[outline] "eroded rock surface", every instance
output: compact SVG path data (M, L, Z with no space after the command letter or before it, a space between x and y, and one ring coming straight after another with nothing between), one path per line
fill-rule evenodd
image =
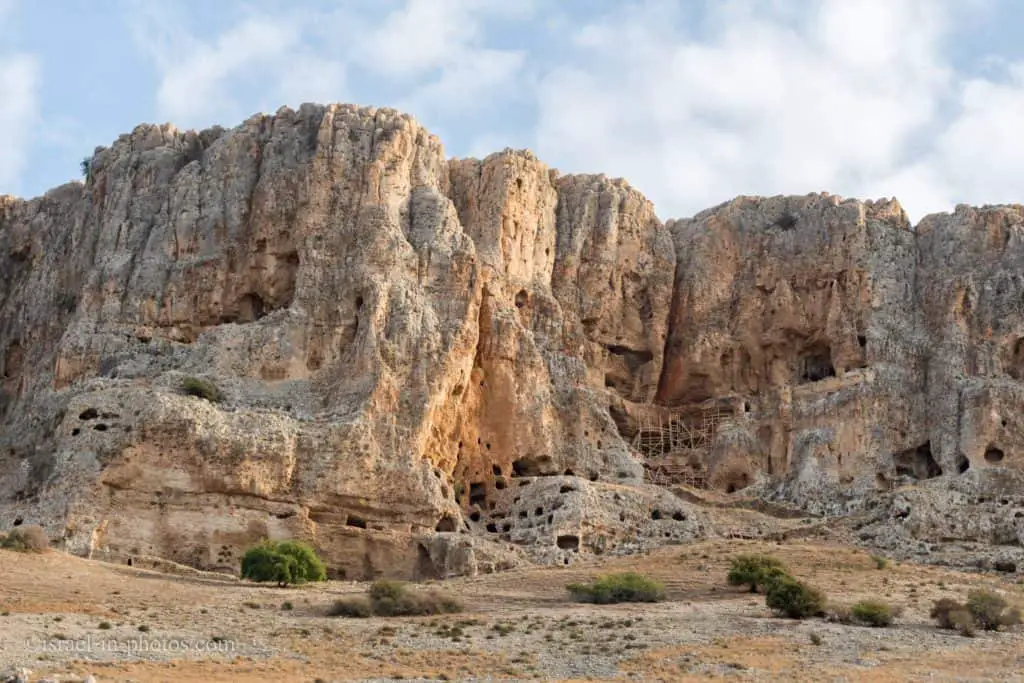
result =
M916 539L961 533L931 519L951 506L974 506L1004 473L1021 469L1020 387L1024 377L1024 209L987 207L928 217L914 230L896 201L864 202L828 196L740 198L685 220L660 223L649 201L623 181L599 176L561 176L527 152L505 151L481 160L446 160L440 142L407 116L389 110L307 105L252 118L233 130L184 131L145 125L95 153L87 182L69 184L29 201L0 196L0 528L20 520L43 523L59 545L79 554L120 559L135 555L162 557L205 569L234 570L245 547L262 537L307 537L325 554L336 577L435 577L505 568L527 560L566 564L587 553L616 553L718 533L705 512L667 488L684 484L756 495L822 514L894 508L925 495L924 521L894 513L884 518ZM1021 547L1012 512L981 523L995 542ZM220 403L185 394L183 382L201 378L224 394ZM899 499L900 485L926 483Z

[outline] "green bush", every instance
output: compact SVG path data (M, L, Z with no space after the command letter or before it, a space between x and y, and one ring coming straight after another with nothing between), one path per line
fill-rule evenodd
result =
M660 583L636 573L627 572L607 575L601 577L589 584L572 583L566 586L573 601L603 604L630 602L657 602L665 599L664 586Z
M259 582L273 582L283 587L290 584L300 584L312 581L322 581L326 579L326 568L312 548L303 543L295 541L274 542L265 541L246 551L241 564L241 577Z
M1004 626L1011 626L1021 623L1020 610L1009 607L1006 600L994 592L983 589L976 589L968 592L968 598L965 606L972 616L977 626L984 630L995 631Z
M214 403L221 403L224 399L224 395L216 385L209 381L200 378L192 377L187 377L182 380L182 389L186 395L195 396Z
M458 613L463 611L463 606L458 600L436 592L421 593L412 591L403 582L380 580L371 585L366 596L357 596L336 601L328 610L328 615L355 618L364 618L372 616L392 617L399 616L419 616Z
M0 543L0 547L17 552L41 552L49 547L49 539L41 526L35 525L26 525L13 528Z
M326 581L326 567L313 548L304 543L296 541L285 541L277 543L276 552L294 560L295 583Z
M888 568L889 561L884 557L876 555L872 555L871 558L875 563L876 569L881 570Z
M745 554L733 557L727 578L729 585L736 586L748 585L751 592L756 592L760 588L764 588L768 582L775 578L787 576L788 572L782 562L776 558L768 555L750 554Z
M826 602L825 597L820 591L788 575L784 575L772 579L767 582L765 589L766 605L775 612L790 618L801 619L823 614Z
M861 601L853 605L851 611L851 615L855 621L872 627L886 627L891 625L895 617L895 610L888 604L880 600L869 599Z

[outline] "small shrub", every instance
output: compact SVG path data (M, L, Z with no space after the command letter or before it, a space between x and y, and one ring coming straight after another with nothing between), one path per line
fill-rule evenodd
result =
M977 626L984 630L995 631L1004 626L1010 626L1020 623L1020 611L1015 609L1009 609L1006 600L994 592L982 589L976 589L968 592L966 607L973 617Z
M286 611L290 611L294 609L293 605L290 601L286 601L281 605L281 609Z
M955 629L956 625L953 620L952 615L956 612L965 610L965 606L961 603L955 600L948 598L942 598L934 603L929 616L936 621L939 628L944 629Z
M823 638L817 633L810 633L810 641L814 646L819 646L823 644Z
M976 633L976 623L972 614L967 609L962 608L950 612L950 621L953 627L964 637L974 637Z
M221 403L224 399L224 395L217 386L210 381L194 377L187 377L182 380L182 389L186 395L195 396L204 399L213 403Z
M113 627L111 623L106 621L103 621L98 624L98 628L101 630L109 630Z
M282 587L292 584L300 584L312 581L324 581L326 577L326 568L313 549L306 544L296 541L286 541L282 542L264 541L246 551L242 560L241 577L259 582L274 582Z
M370 602L364 595L355 597L338 600L328 609L328 616L336 617L359 618L367 618L373 615Z
M378 616L410 616L431 615L462 612L463 607L457 600L436 592L423 593L410 592L404 583L395 581L381 580L372 584L368 592L372 613Z
M889 561L884 557L876 555L872 555L871 558L875 563L876 569L881 570L885 569L889 566Z
M602 576L590 584L573 583L566 586L573 601L606 604L628 602L657 602L665 599L664 586L660 583L636 573L627 572Z
M824 614L825 597L819 590L789 576L783 576L769 581L765 593L767 606L774 611L790 618L801 619Z
M371 585L366 595L336 601L327 612L331 616L337 616L363 618L371 616L419 616L458 613L464 610L459 601L449 596L436 592L421 593L410 591L404 583L387 580L380 580Z
M150 627L148 625L142 624L137 627L138 632L147 633L150 631Z
M0 547L17 552L41 552L49 547L49 539L41 526L35 525L27 525L13 528L3 540Z
M825 612L825 619L830 622L845 624L852 624L854 620L852 609L849 605L829 604Z
M889 604L880 600L869 599L857 603L852 606L851 613L854 620L860 623L873 627L887 627L891 625L895 616L895 611Z
M736 586L748 585L751 592L757 592L759 588L764 588L768 582L775 578L788 575L786 568L777 558L767 555L745 554L733 558L727 578L729 585Z

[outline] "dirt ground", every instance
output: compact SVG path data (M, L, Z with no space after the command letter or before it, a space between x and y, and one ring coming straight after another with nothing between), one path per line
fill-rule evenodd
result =
M1024 681L1024 639L1021 632L980 633L973 639L935 628L927 614L934 600L943 597L963 598L969 588L983 585L997 590L1019 604L1024 603L1024 586L1007 577L962 573L937 567L893 563L882 569L862 550L818 543L719 540L666 548L641 556L613 558L567 568L537 568L448 581L436 586L464 601L466 613L441 617L348 619L324 616L325 609L339 597L363 592L367 586L343 581L283 590L209 577L174 576L71 557L51 550L39 556L0 551L3 572L0 596L0 673L19 666L31 670L31 680L80 681L91 673L98 681L167 681L197 683L227 681L531 680L750 681ZM741 552L768 552L783 560L794 574L823 589L836 604L877 596L904 608L894 627L877 629L811 620L800 622L772 617L761 597L725 585L729 558ZM669 600L658 604L597 606L568 602L564 584L623 569L638 571L665 582Z

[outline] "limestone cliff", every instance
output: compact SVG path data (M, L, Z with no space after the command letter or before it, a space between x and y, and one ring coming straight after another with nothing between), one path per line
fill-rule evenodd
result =
M716 533L701 511L658 484L688 483L793 502L817 513L861 508L903 483L965 481L1021 467L1014 453L1021 427L1013 410L1024 374L1024 309L1018 265L1024 257L1024 217L1019 207L968 209L928 218L913 230L898 204L829 197L743 198L663 226L647 200L624 182L600 176L560 176L527 152L506 151L481 160L446 160L440 142L408 117L390 110L306 105L252 118L231 131L180 132L169 126L143 126L95 153L88 178L29 201L0 197L0 528L20 520L42 522L56 541L72 552L102 557L154 555L205 568L236 569L241 549L263 536L309 538L328 557L334 575L430 577L510 566L526 558L566 564L588 552L619 552ZM183 382L205 379L225 396L220 403L185 394Z

